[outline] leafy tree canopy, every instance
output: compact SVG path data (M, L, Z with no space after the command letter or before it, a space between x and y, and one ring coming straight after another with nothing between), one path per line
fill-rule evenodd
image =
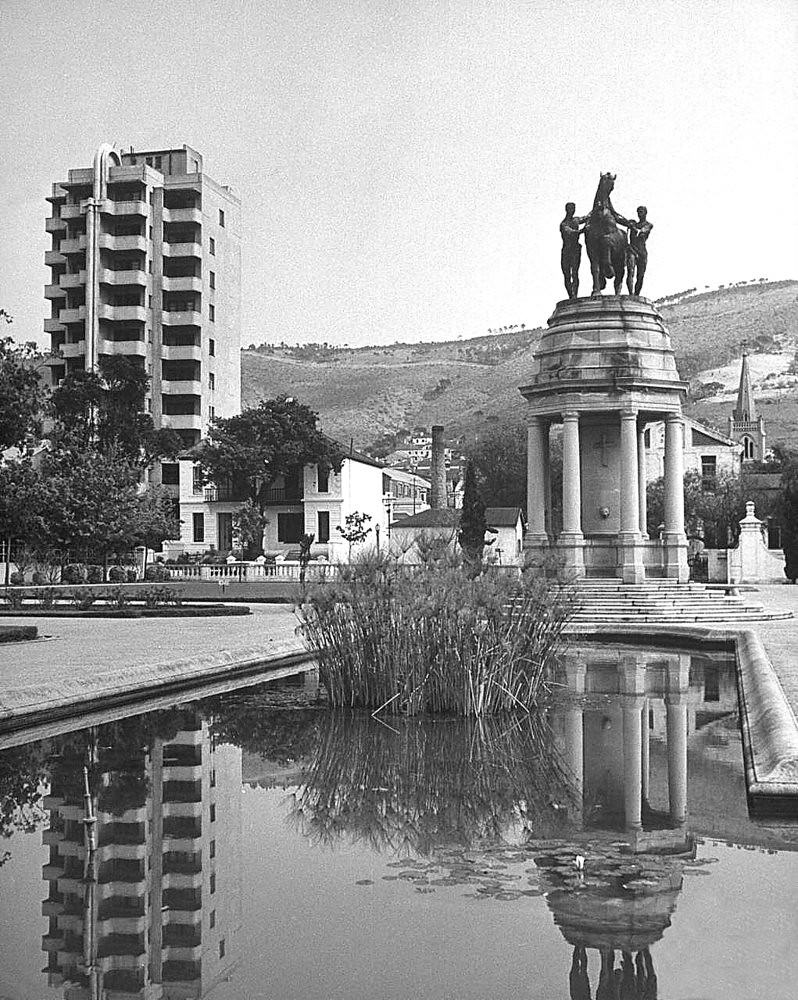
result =
M485 506L480 496L476 473L473 463L469 462L466 467L464 482L463 505L460 520L458 539L465 560L475 572L481 565L487 527L485 516Z
M473 466L483 492L492 506L526 506L526 427L522 424L512 424L494 429L477 441L468 452L469 464Z
M207 482L219 485L228 483L263 510L268 487L279 477L289 476L307 464L315 464L339 471L344 457L339 445L324 435L319 428L317 414L291 397L281 396L275 399L261 401L257 406L245 409L239 415L215 420L210 427L208 439L199 445L196 453Z
M0 338L0 451L10 447L22 448L40 435L40 423L46 395L46 388L40 376L42 360L35 344L18 345L11 337ZM0 321L10 322L10 317L0 309Z

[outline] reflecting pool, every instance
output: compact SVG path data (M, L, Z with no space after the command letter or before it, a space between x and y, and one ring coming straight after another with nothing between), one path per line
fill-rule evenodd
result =
M0 751L0 1000L164 998L303 998L504 998L793 1000L798 979L798 826L754 822L747 817L733 662L725 655L585 645L562 657L553 701L544 719L411 720L331 713L322 703L313 674L188 701Z

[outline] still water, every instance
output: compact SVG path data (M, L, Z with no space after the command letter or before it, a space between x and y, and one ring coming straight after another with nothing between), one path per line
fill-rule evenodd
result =
M505 998L794 1000L798 978L798 826L750 821L746 810L733 664L724 656L584 646L563 657L555 699L544 722L376 719L330 713L320 701L312 675L256 686L51 737L0 752L0 999L213 997L222 1000L357 998ZM97 848L87 860L83 820L93 815Z

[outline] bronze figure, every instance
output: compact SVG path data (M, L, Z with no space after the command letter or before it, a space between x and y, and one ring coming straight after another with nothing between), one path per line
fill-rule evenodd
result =
M560 224L560 231L562 239L561 266L566 289L569 299L578 298L579 278L579 268L581 260L581 246L579 238L586 220L587 216L575 217L575 205L572 201L565 204L566 215Z
M620 294L624 276L627 244L626 234L619 230L617 223L622 220L613 208L610 198L610 194L614 186L615 175L608 172L601 174L592 209L585 226L585 242L590 262L593 282L592 295L599 295L605 286L607 279L614 279L615 295Z

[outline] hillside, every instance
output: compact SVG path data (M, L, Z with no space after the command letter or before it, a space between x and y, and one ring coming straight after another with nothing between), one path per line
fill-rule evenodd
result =
M468 340L353 349L273 347L270 354L252 350L242 351L242 401L244 406L283 393L293 394L318 411L326 432L363 448L385 431L443 422L450 435L471 434L488 424L510 420L522 414L522 398L516 388L527 379L540 330L511 329ZM795 435L798 430L798 385L774 383L789 367L798 346L798 281L742 285L709 292L670 297L659 306L671 334L681 373L705 399L690 406L690 411L723 427L730 407L728 395L738 377L741 343L747 340L751 354L769 358L755 390L764 390L763 407L771 442Z

